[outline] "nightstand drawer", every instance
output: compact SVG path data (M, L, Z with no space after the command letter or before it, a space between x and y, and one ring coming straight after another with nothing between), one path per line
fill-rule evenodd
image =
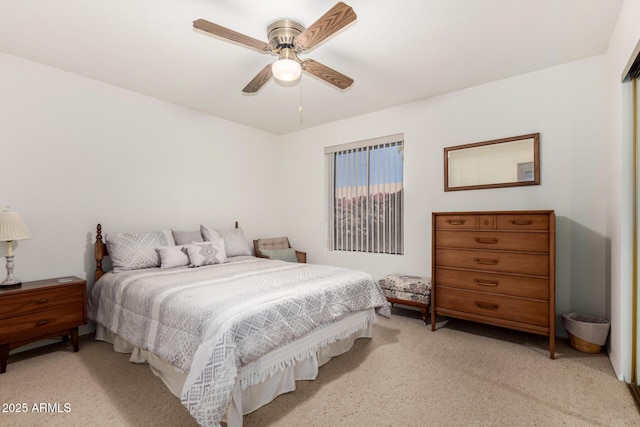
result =
M0 319L11 317L20 316L24 314L37 312L56 308L73 304L82 306L84 302L85 288L83 283L78 285L67 285L34 291L28 292L16 293L11 295L3 296L0 303Z
M69 306L32 313L17 317L0 319L0 342L6 341L12 338L16 338L22 340L30 338L32 336L41 336L54 331L67 328L72 328L84 323L84 318L82 302L80 302Z

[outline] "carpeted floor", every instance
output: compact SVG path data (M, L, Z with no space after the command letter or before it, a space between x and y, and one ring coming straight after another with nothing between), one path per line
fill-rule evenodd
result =
M245 426L619 426L640 426L640 416L626 384L617 380L605 353L594 355L577 352L559 338L556 345L556 360L548 359L547 338L453 319L434 333L416 317L416 312L395 308L391 319L381 318L375 327L373 340L359 339L351 351L322 366L317 381L299 382L296 391L279 397L268 405L245 417ZM69 343L60 343L10 356L7 372L0 377L1 426L197 426L179 401L146 366L129 363L128 356L113 352L110 345L84 336L78 353L71 352ZM27 408L26 412L15 413L17 406Z

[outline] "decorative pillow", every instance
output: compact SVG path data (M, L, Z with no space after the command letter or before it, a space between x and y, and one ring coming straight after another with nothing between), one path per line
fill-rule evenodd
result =
M161 263L160 266L161 269L168 269L183 266L189 265L189 258L186 252L184 244L179 246L166 246L155 248L159 255Z
M190 262L189 266L196 267L207 265L220 264L227 261L227 257L225 251L225 247L223 239L219 239L211 242L195 242L189 245L186 245L186 249Z
M193 242L204 242L202 235L200 231L180 231L172 230L172 234L176 245L185 245L189 244Z
M213 241L218 239L222 237L214 230L201 225L200 227L200 231L202 238L203 236L204 241Z
M251 255L251 250L243 232L242 228L236 228L229 230L213 230L206 228L208 227L201 226L201 232L205 241L212 241L221 238L224 240L226 255L230 257L244 255Z
M158 247L175 245L171 231L165 230L161 231L144 233L106 233L105 238L107 247L111 260L114 273L129 270L156 267L160 265L160 258L156 249Z
M280 260L288 262L293 262L297 263L298 262L296 254L295 249L291 248L285 249L259 249L260 252L271 259Z

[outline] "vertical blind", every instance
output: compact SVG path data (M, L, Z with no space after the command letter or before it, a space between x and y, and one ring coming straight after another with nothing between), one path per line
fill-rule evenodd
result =
M328 239L328 250L392 254L403 254L403 133L384 137L335 146L325 148Z

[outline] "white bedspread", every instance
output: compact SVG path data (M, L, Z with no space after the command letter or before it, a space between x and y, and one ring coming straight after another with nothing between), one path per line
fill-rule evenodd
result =
M105 274L94 286L89 299L89 317L141 349L151 351L163 360L188 373L181 399L192 415L202 426L218 426L227 408L236 380L238 370L270 352L304 337L328 324L344 318L352 313L373 308L381 315L389 316L388 304L378 284L367 273L335 267L306 264L296 264L250 257L225 264L196 268L180 268L168 270L150 269ZM321 344L317 342L296 346L297 350L283 357L273 358L279 362L271 366L264 365L248 381L254 385L277 370L283 369L282 360L290 364L307 356ZM328 336L321 341L326 344L344 337Z

